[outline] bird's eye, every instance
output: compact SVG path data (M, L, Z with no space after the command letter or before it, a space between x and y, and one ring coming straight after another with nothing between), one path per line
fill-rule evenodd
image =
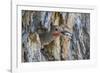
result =
M68 33L64 33L66 34L67 37L68 35Z
M65 34L68 36L68 33Z
M57 27L55 30L58 31Z

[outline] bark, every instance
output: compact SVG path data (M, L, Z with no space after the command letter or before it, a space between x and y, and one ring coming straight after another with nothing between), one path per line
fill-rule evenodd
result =
M85 13L61 12L57 12L39 11L34 11L22 10L22 62L32 62L49 61L53 61L70 60L81 60L90 59L90 15L89 13Z

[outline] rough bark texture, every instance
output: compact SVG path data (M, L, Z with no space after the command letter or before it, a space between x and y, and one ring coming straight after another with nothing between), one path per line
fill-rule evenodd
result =
M70 60L81 60L90 59L90 14L88 13L81 13L63 12L57 12L39 11L34 11L22 10L22 62L32 62L49 61L53 61Z

